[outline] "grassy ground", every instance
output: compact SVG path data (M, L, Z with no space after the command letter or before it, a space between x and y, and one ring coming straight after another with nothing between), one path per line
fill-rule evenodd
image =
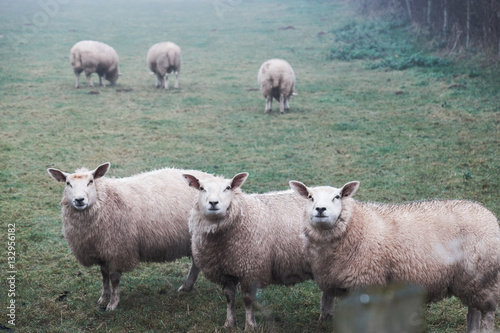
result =
M71 171L82 166L92 168L109 160L112 165L109 175L119 177L166 166L198 169L231 177L242 170L251 173L243 188L250 193L286 189L291 178L310 184L340 186L351 180L362 181L357 199L384 202L397 202L430 198L461 198L479 201L499 216L500 156L499 68L457 62L451 66L400 70L370 69L370 60L331 61L331 49L338 45L332 32L353 20L354 11L345 1L234 1L212 0L118 2L21 0L0 4L0 171L1 263L0 324L9 327L6 306L15 299L17 330L25 332L109 331L204 332L224 330L225 300L221 290L201 276L192 294L176 295L190 264L187 259L170 264L144 264L122 278L120 307L113 313L102 312L96 304L101 289L99 268L83 269L71 254L61 232L59 200L63 188L46 174L47 166ZM312 281L290 288L272 286L258 293L257 315L260 331L277 332L331 331L332 323L318 324L320 292ZM70 46L82 39L100 40L113 46L119 54L122 75L116 87L89 88L82 78L82 88L74 89L74 77L68 60ZM257 70L262 62L275 56L289 60L297 75L297 96L292 97L290 113L280 116L276 102L272 113L264 116L264 101L256 85ZM163 40L175 41L184 51L179 91L158 91L144 61L149 46ZM464 331L466 309L454 298L426 307L427 331L440 332ZM9 224L15 224L15 298L9 296L7 243ZM238 297L238 328L243 329L244 317L242 303Z

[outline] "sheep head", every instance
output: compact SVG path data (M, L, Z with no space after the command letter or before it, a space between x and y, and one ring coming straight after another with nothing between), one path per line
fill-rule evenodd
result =
M298 181L290 181L289 183L291 188L297 193L303 197L308 199L308 203L306 207L306 215L311 225L318 229L325 230L329 230L334 228L342 210L342 200L353 195L357 190L359 186L359 182L355 181L347 183L341 188L337 188L325 186L310 188Z
M119 69L118 64L117 66L109 71L106 75L106 79L110 82L112 86L116 85L116 83L119 77L123 75L119 71Z
M97 194L94 180L104 176L109 169L111 163L107 162L90 171L83 169L76 170L76 172L72 174L67 173L57 169L51 168L47 169L49 175L59 182L66 182L66 187L64 191L64 199L72 205L77 210L84 210L96 202L97 198Z
M188 185L194 187L199 191L197 200L197 204L200 212L206 219L216 221L225 217L230 206L236 190L237 190L243 185L249 174L245 172L236 175L231 179L226 179L217 177L200 180L194 176L185 173L183 176Z

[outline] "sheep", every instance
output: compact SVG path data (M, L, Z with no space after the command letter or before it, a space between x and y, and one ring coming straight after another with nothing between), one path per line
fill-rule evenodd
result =
M494 214L476 202L461 200L433 200L395 204L386 204L359 202L351 198L360 186L358 181L347 182L341 189L325 186L310 188L298 181L290 181L290 187L302 197L309 199L305 210L303 232L305 239L305 246L317 284L323 292L321 314L320 318L325 319L333 314L333 298L355 289L370 286L384 286L390 283L401 283L416 284L426 289L428 301L436 301L454 294L468 307L467 322L467 331L492 330L494 326L494 317L500 290L500 234L498 222Z
M79 77L81 72L84 70L89 86L94 87L91 77L91 73L97 73L99 77L99 85L105 88L105 80L107 80L114 86L120 75L118 63L119 60L116 52L110 45L95 41L85 40L77 43L70 49L70 60L76 79L75 88L79 88Z
M174 72L175 76L175 83L174 88L178 90L178 77L181 65L181 48L172 42L161 42L151 46L147 54L147 62L150 69L156 76L157 79L156 88L163 88L167 91L169 89L168 76L169 73Z
M52 168L47 169L50 176L60 182L66 183L61 203L63 233L72 253L83 266L99 265L102 273L102 294L97 303L107 305L105 310L114 310L119 302L119 284L122 273L131 271L141 262L159 262L172 261L182 257L191 255L190 237L187 219L196 190L185 188L181 175L185 172L191 172L199 177L209 177L201 171L166 168L123 178L109 178L103 177L111 167L109 162L101 165L92 171L82 168L71 174ZM192 289L200 271L193 263L187 278L179 290L188 292ZM109 286L110 279L112 291Z
M305 259L301 236L301 217L304 200L296 196L292 191L272 192L264 194L244 194L240 188L247 178L249 173L239 173L229 180L219 177L201 180L190 174L183 174L188 185L199 190L189 220L189 226L192 237L192 247L194 263L210 281L222 286L227 302L227 316L224 327L230 328L236 326L236 315L235 294L237 285L240 284L246 313L245 330L257 328L253 310L253 302L258 288L263 288L270 284L292 285L312 278L312 272L309 264Z
M263 95L266 100L265 111L266 114L270 112L272 108L272 103L273 97L280 102L280 113L282 114L290 109L289 104L290 98L294 93L295 79L295 75L293 70L289 63L281 59L271 59L262 64L258 72L258 84Z

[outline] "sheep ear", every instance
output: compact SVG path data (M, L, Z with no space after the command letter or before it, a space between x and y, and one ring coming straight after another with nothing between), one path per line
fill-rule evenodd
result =
M106 174L110 167L110 163L109 162L105 162L107 163L102 164L95 169L96 170L91 171L94 177L94 179L97 179L102 177Z
M195 177L189 174L184 174L182 175L184 179L189 186L194 187L194 188L199 190L200 189L200 185L199 180Z
M353 196L359 187L360 183L357 181L354 181L347 183L342 187L341 192L341 196L343 197Z
M306 185L298 181L293 181L293 180L288 182L292 190L294 190L296 193L305 198L309 198L310 193Z
M47 171L51 177L60 182L65 182L67 177L69 174L54 168L48 168Z
M234 189L241 187L246 180L249 175L247 172L242 172L244 173L240 173L234 176L231 181L231 188Z

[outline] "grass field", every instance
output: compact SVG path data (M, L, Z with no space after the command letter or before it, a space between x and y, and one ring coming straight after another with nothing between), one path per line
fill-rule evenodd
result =
M10 327L7 306L15 299L15 328L20 332L130 332L222 332L226 309L223 291L201 276L193 292L184 296L176 293L189 267L188 258L170 264L143 264L121 279L121 302L116 312L103 312L97 304L101 281L99 268L84 268L74 259L61 233L60 200L63 187L48 176L46 169L53 166L70 172L82 166L93 167L110 160L109 176L121 177L166 166L202 170L231 177L242 170L251 173L243 188L249 193L286 189L291 178L313 185L341 185L353 179L362 182L356 198L380 202L396 202L434 198L475 199L500 216L500 68L496 65L482 65L469 59L456 59L453 65L399 70L372 67L370 59L337 60L330 57L332 48L340 47L333 32L351 22L367 20L357 16L348 1L295 0L283 1L242 0L92 1L20 0L0 3L0 244L2 281L0 291L0 328ZM291 288L272 286L258 293L256 317L261 332L295 332L332 331L332 323L318 323L320 291L312 281ZM89 88L82 74L80 90L74 88L74 76L69 63L69 50L75 42L86 39L98 40L113 46L120 56L121 77L115 87ZM271 114L264 115L265 101L257 89L257 71L262 62L275 57L287 59L297 75L296 96L292 97L290 113L280 115L276 101ZM145 59L148 48L157 41L172 40L182 48L183 58L178 91L154 89L155 77L149 74ZM427 332L464 332L466 308L453 298L426 307ZM9 268L8 237L15 236L15 260ZM9 296L8 272L15 269L15 297ZM238 331L244 328L244 310L238 295Z

